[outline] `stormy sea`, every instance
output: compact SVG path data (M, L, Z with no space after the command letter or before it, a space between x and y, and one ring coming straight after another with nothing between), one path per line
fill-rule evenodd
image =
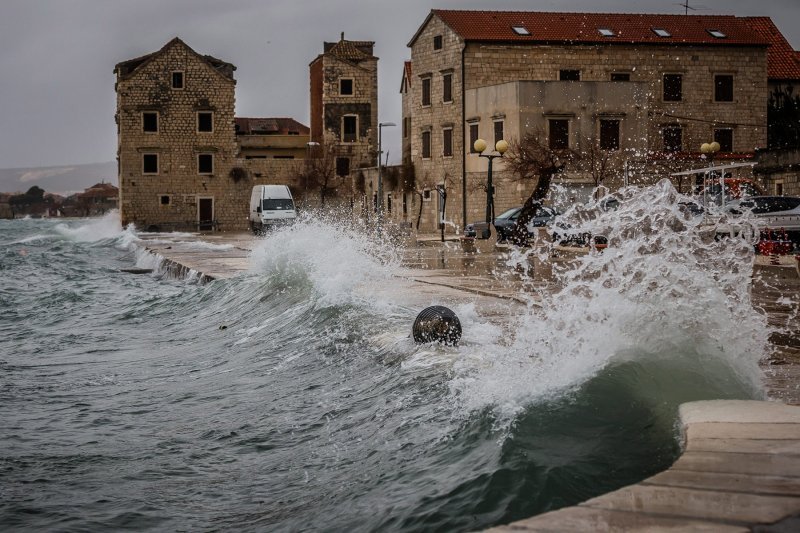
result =
M566 506L641 480L670 466L681 451L676 406L686 401L723 398L763 398L758 362L767 352L769 328L749 299L753 246L741 240L709 241L670 187L662 185L623 196L618 210L597 216L574 212L572 225L591 224L608 235L609 249L589 254L557 272L549 289L537 294L537 305L510 305L500 321L482 315L474 302L453 305L465 332L458 346L413 343L409 329L419 308L386 288L396 283L408 251L377 241L374 235L312 218L257 239L246 274L202 284L193 274L176 280L156 268L152 274L132 275L119 270L145 263L135 227L121 228L115 213L99 220L0 220L0 528L4 531L222 530L251 531L472 531ZM509 252L497 266L512 269L532 251Z

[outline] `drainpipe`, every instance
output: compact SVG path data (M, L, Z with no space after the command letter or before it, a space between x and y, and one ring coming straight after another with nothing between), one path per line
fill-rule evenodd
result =
M461 54L461 76L462 80L461 105L462 153L462 228L465 228L467 224L467 200L466 169L466 159L468 140L465 128L465 88L466 84L465 75L465 56L466 42L463 43Z

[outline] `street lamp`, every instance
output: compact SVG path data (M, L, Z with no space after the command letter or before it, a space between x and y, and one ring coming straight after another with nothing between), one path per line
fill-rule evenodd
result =
M378 228L381 228L383 216L383 193L382 170L382 166L381 162L382 156L382 127L393 127L397 125L392 122L387 122L385 123L379 123L378 152L378 200L377 204Z
M715 141L711 143L703 143L700 148L701 153L708 159L708 164L709 168L713 167L713 160L714 154L718 152L722 146L717 142ZM724 173L721 173L720 182L720 206L724 205L725 188L724 187ZM706 179L704 178L703 188L704 200L707 204L707 190ZM706 176L710 176L711 170L706 172Z
M482 234L482 239L488 239L491 234L490 228L493 222L494 207L493 196L492 171L492 163L495 158L502 157L508 148L508 143L504 140L498 140L495 146L496 153L483 154L487 147L486 141L482 139L477 139L473 146L480 157L488 158L487 188L486 219L487 225Z

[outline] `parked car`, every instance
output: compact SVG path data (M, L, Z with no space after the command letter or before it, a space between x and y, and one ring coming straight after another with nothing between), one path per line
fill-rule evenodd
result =
M800 197L782 196L755 196L733 201L725 207L732 214L740 214L748 210L755 215L757 224L763 232L775 232L786 233L788 237L796 246L800 246Z
M516 207L506 211L494 219L493 225L499 241L506 240L510 235L516 225L517 220L523 207ZM536 216L528 223L527 228L528 234L532 235L535 228L548 226L554 221L559 212L553 208L546 206L541 206ZM465 229L465 236L470 237L476 237L481 234L486 227L486 221L481 221L468 224Z

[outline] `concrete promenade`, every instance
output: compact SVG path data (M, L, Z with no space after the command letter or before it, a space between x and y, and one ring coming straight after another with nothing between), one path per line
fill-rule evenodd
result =
M495 528L491 531L776 531L800 531L800 340L800 324L794 331L772 337L775 351L762 362L767 393L772 401L712 401L687 403L680 406L680 425L684 441L684 452L670 469L638 483L570 507ZM465 254L458 242L440 243L432 236L419 242L403 260L407 269L398 275L413 287L421 302L435 294L444 302L472 299L502 319L503 306L487 304L504 302L506 314L509 302L531 304L523 289L523 281L512 276L501 278L489 274L501 259L488 243L479 243L479 251ZM139 245L164 258L166 268L176 275L186 275L191 269L204 281L229 278L249 269L249 254L257 240L248 234L216 234L193 237L223 247L192 247L185 235L172 239L163 235L143 235ZM768 258L758 258L753 283L753 302L765 312L771 324L799 323L793 303L800 297L800 284L793 258L783 258L776 263ZM532 283L547 284L546 278Z

